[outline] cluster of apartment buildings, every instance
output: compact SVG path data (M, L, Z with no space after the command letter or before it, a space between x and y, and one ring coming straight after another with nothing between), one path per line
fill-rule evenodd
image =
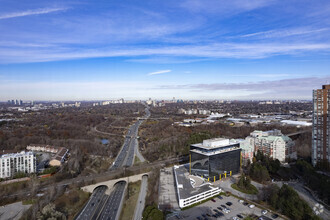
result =
M50 166L60 166L67 159L68 155L68 149L61 147L55 147L47 145L30 145L25 148L29 151L23 151L19 153L4 153L0 154L0 177L1 179L14 177L17 173L37 173L37 162L35 152L45 152L50 153L53 155L50 160L49 163Z
M178 114L194 115L198 114L203 115L210 115L211 113L211 111L210 110L200 109L186 109L188 110L181 108L178 110Z

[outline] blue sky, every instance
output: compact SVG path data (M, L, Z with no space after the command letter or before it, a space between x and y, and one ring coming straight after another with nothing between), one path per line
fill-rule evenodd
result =
M98 100L123 98L128 99L144 99L148 98L167 99L174 97L181 99L311 99L312 90L330 82L330 2L326 0L233 0L229 1L221 0L170 0L82 1L24 1L0 0L0 100L14 99L35 100Z

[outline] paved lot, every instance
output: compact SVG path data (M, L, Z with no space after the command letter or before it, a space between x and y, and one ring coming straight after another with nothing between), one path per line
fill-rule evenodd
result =
M221 212L225 215L224 216L217 219L231 219L239 214L245 217L248 215L253 214L259 216L261 216L261 209L257 207L251 208L248 207L239 202L237 198L231 196L227 197L222 195L223 199L216 198L215 200L216 202L209 201L200 205L196 206L184 211L178 212L177 217L172 215L171 220L178 219L178 217L182 219L197 219L197 217L201 217L203 220L202 214L208 214L212 216L215 212L212 210L217 208L218 207L224 208L220 205L224 205L231 210L228 214ZM271 213L268 212L265 216L271 219ZM227 202L231 202L234 203L230 206L226 205ZM217 218L207 216L208 219L215 219ZM281 219L279 216L277 219Z
M174 180L173 167L169 167L161 170L160 175L159 197L159 208L163 210L169 209L174 210L180 210L178 204L176 193Z
M22 205L22 202L17 202L4 206L0 207L0 219L3 220L13 220L20 219L25 211L31 207L31 205Z

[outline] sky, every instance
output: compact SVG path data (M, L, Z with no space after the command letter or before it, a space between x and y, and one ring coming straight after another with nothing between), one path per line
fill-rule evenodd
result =
M12 99L33 100L109 100L122 98L127 99L195 99L265 100L286 99L312 99L312 89L319 89L324 84L330 83L330 1L326 0L183 0L127 0L123 1L111 0L67 0L63 1L25 0L0 0L0 101Z

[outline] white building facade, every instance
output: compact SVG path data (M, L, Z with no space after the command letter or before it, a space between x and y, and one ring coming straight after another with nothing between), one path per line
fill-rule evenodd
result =
M26 152L22 151L21 153L11 154L5 154L0 156L0 178L8 178L12 177L17 173L35 173L36 171L36 157L33 152Z
M282 134L280 130L276 130L264 131L255 131L250 134L250 136L245 139L244 144L240 147L243 149L242 152L246 152L246 158L251 159L251 151L257 152L258 150L262 152L266 155L273 159L277 159L281 162L285 162L289 158L293 159L297 159L297 154L295 144L293 140L289 137ZM244 160L244 156L242 153L243 158Z

